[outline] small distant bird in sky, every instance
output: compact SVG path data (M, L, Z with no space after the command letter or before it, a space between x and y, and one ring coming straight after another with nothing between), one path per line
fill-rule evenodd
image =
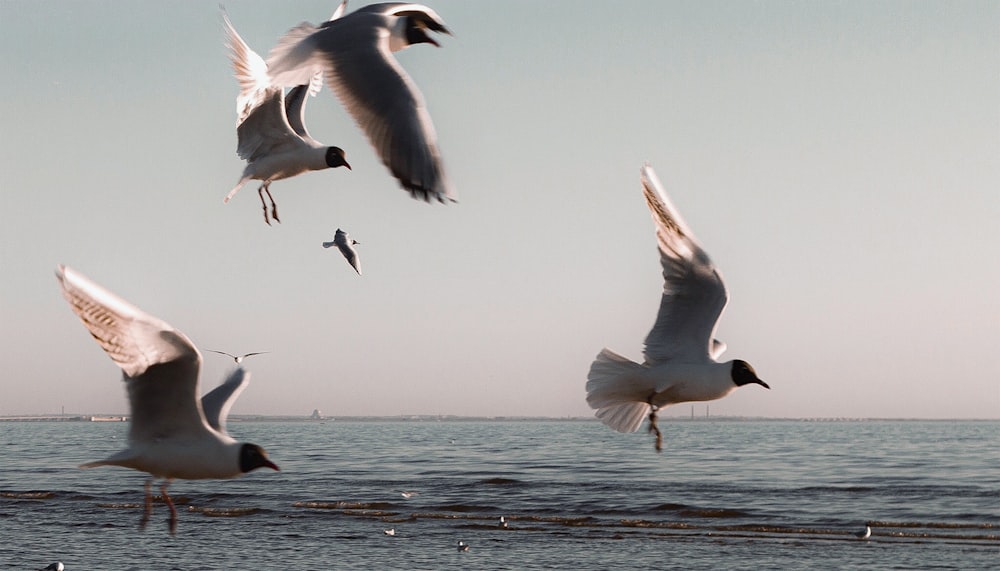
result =
M321 243L325 249L336 246L347 261L356 271L361 276L359 255L353 246L361 244L358 241L351 239L348 233L338 228L333 241L325 242Z
M188 337L165 322L147 313L70 268L60 265L56 272L64 297L94 338L123 372L131 413L127 448L102 460L85 463L80 467L119 466L149 473L150 477L145 484L145 511L139 527L144 528L152 512L151 486L156 479L162 480L161 494L170 511L170 534L176 533L177 512L166 489L174 479L229 479L262 467L279 470L259 445L235 441L226 431L225 421L232 403L248 383L249 373L238 367L225 382L197 400L201 355Z
M206 351L228 356L234 360L237 365L241 364L243 360L250 356L265 354L270 352L253 352L244 354L239 356L231 354L227 352L206 349Z
M869 525L866 525L864 530L858 531L854 533L855 537L862 539L868 539L871 535L871 529Z
M323 81L321 72L285 93L284 87L270 85L267 66L263 59L243 41L224 12L223 16L230 49L230 57L241 91L237 99L237 128L238 142L237 153L247 164L238 183L223 199L226 204L250 179L263 181L258 190L266 224L271 225L270 218L280 223L276 204L268 188L273 181L293 177L306 172L343 166L351 169L343 150L338 147L323 145L311 137L305 126L305 107L307 96L314 96L321 88ZM334 20L343 12L346 2L333 15ZM264 193L271 201L270 217Z
M467 543L466 545L463 541L458 541L457 548L458 552L465 552L469 551L470 547Z
M637 363L604 348L591 366L586 386L588 403L602 422L620 432L635 432L648 412L649 431L656 436L655 449L662 452L662 434L657 425L657 411L667 405L691 401L706 401L722 398L740 386L756 384L769 388L748 363L739 359L721 363L716 360L726 348L725 344L714 338L717 322L728 301L728 294L721 275L665 193L653 169L647 164L641 170L642 189L655 224L664 281L664 289L656 322L645 339L644 364Z
M454 201L455 196L445 174L434 128L422 94L392 54L418 43L439 44L427 32L451 33L432 9L420 4L395 2L368 5L341 17L317 26L305 22L290 30L269 53L265 67L272 86L291 87L307 83L319 73L347 111L365 134L384 164L403 188L415 198Z

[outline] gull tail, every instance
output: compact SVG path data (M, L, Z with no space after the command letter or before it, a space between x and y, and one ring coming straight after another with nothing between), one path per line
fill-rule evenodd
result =
M224 204L229 202L236 193L248 182L253 178L249 176L244 176L232 190L227 194L223 200Z
M323 242L322 244L324 248L328 248L332 247L336 245L336 243L332 241L328 242Z
M79 468L86 469L94 468L104 466L117 466L129 468L138 469L135 465L135 455L131 449L125 449L109 457L102 460L94 461L85 463L78 466Z
M621 432L635 432L649 413L650 405L645 401L650 391L637 373L645 369L643 365L632 361L605 348L599 354L591 366L586 387L588 405L597 410L595 416L612 429Z

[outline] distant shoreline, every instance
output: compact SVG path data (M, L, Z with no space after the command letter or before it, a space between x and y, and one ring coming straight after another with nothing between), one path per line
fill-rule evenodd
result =
M346 416L315 417L306 415L300 416L272 415L233 415L228 418L229 422L303 422L307 423L326 422L525 422L601 422L594 417L501 416L484 417L449 415ZM805 418L777 417L719 416L697 416L681 415L671 416L661 415L662 419L674 422L887 422L996 422L1000 419L976 418L910 418L866 417L827 417ZM0 422L128 422L129 415L77 414L65 414L63 415L20 415L0 416Z

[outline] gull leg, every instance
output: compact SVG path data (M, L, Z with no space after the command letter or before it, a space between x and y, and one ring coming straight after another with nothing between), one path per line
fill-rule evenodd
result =
M269 182L264 185L264 190L267 194L269 199L271 200L272 208L272 218L276 221L280 223L281 222L278 215L276 204L269 190Z
M140 521L140 530L144 530L150 518L152 510L152 501L151 488L154 478L152 477L145 482L144 488L145 492L144 507L144 513Z
M170 510L169 526L170 534L173 535L176 533L177 523L177 512L174 503L168 494L167 489L172 480L166 479L161 486L161 493L166 503Z
M269 218L267 205L264 199L263 192L266 188L267 183L264 183L258 188L258 192L262 205L263 212L265 221L268 225L271 225ZM268 193L270 195L269 190Z
M655 443L655 448L657 452L662 452L662 434L657 424L657 414L659 407L651 403L653 396L651 395L647 402L651 406L651 411L648 418L649 420L649 425L648 432L655 435L656 438Z

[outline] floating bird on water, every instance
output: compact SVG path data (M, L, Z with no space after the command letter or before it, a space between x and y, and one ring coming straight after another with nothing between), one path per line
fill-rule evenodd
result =
M265 221L269 226L271 218L280 223L275 202L269 190L271 182L296 176L306 172L343 166L350 169L343 150L338 147L323 145L310 136L305 125L305 106L307 95L315 95L322 87L322 75L318 74L299 85L294 86L286 95L283 87L270 85L266 65L262 58L247 45L235 30L227 16L223 14L230 50L230 58L242 91L237 99L237 127L238 143L237 154L248 162L238 183L223 199L226 204L250 179L263 181L258 191L263 207ZM264 192L271 201L271 215L269 218ZM346 5L346 0L332 18L339 17Z
M289 87L307 83L319 72L366 136L381 159L401 185L415 198L455 201L455 196L445 174L434 128L421 93L392 54L417 43L439 45L427 31L451 34L438 15L428 7L418 4L390 2L370 5L320 26L304 23L289 31L269 53L266 68L272 85Z
M855 532L854 536L860 539L868 539L871 535L871 529L869 525L866 525L864 530Z
M736 360L721 363L716 360L726 348L725 344L714 338L716 324L728 300L728 295L721 275L665 193L653 169L647 164L641 169L641 180L645 198L655 223L664 281L664 290L656 322L645 340L644 363L636 363L605 348L599 354L590 369L586 386L588 403L602 422L620 432L635 432L648 412L650 432L656 436L656 451L662 451L662 435L657 425L657 411L667 405L691 401L704 401L722 398L740 386L755 384L770 388L746 361Z
M57 561L57 562L52 563L40 571L64 571L64 566L62 562Z
M500 516L499 518L498 527L503 528L507 528L508 524L504 516Z
M387 529L383 530L384 535L390 536L394 536L395 534L395 529L393 528L389 528L391 529Z
M279 470L260 446L236 441L227 434L225 423L231 404L248 383L249 373L238 367L224 383L199 400L197 396L201 355L188 337L165 322L145 312L70 268L60 265L56 273L64 296L91 334L123 372L131 411L131 421L126 449L103 460L85 463L80 467L117 466L148 472L150 476L145 485L145 511L139 527L144 528L152 512L151 486L155 480L162 479L161 494L170 511L170 533L176 532L177 512L166 489L174 479L229 479L262 467Z
M228 353L228 352L213 350L206 349L206 351L228 356L234 359L236 364L241 364L243 360L250 356L265 354L269 352L257 352L247 353L239 356Z
M336 231L334 240L329 242L322 242L323 248L337 247L348 262L356 271L361 276L359 255L353 246L361 244L358 241L351 239L347 233L338 228Z
M469 551L470 547L469 545L464 543L463 541L459 541L457 545L457 550L460 552L465 552Z
M403 491L402 490L401 495L404 499L409 499L414 496L418 495L417 492L409 491Z

